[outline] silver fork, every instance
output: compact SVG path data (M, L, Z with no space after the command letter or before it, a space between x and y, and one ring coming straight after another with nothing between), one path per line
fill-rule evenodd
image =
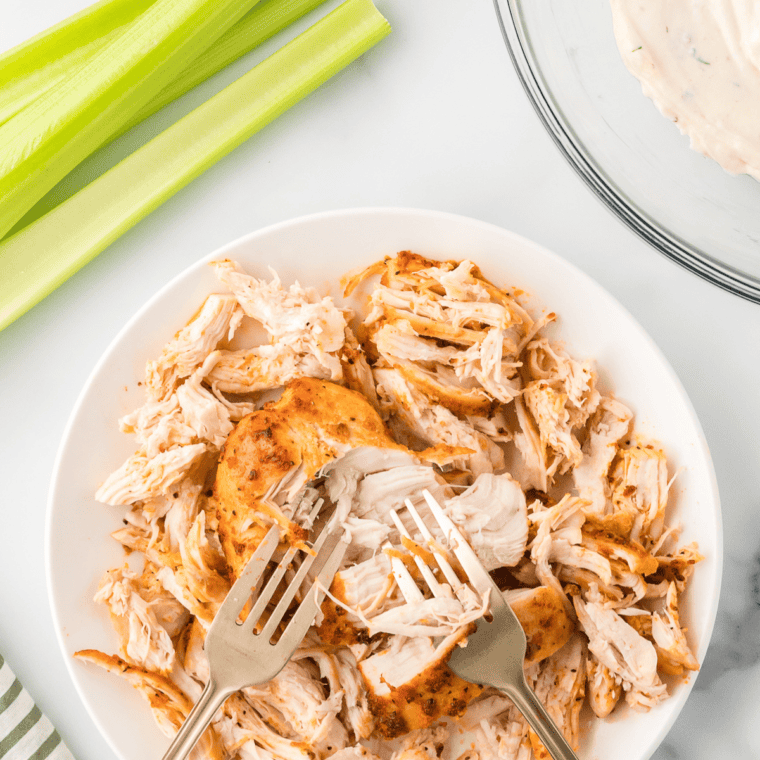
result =
M242 623L239 619L279 544L280 532L276 525L271 528L231 589L216 615L206 635L204 648L209 662L209 679L202 693L165 754L163 760L180 760L187 756L210 723L217 710L230 695L242 688L268 681L280 672L304 637L314 620L323 596L321 589L329 587L342 559L347 543L341 540L342 531L330 534L331 522L328 521L313 545L314 555L307 554L260 631L254 630L299 549L290 547L258 595L252 608ZM271 640L312 566L317 575L277 642L272 645ZM321 506L320 500L309 517L309 526Z
M448 664L452 671L468 681L497 688L510 698L555 760L579 760L565 738L525 680L523 668L527 644L524 632L517 618L473 550L429 491L425 490L423 495L433 515L447 540L448 545L464 571L472 588L460 579L411 501L405 500L406 507L432 552L446 582L442 585L419 555L413 554L414 560L434 596L455 596L465 603L472 603L476 591L479 595L488 594L491 620L481 618L477 623L477 631L469 636L466 647L455 647ZM403 594L410 581L419 590L401 561L392 565L395 578L404 577L399 586ZM411 538L396 512L392 511L391 516L402 535Z

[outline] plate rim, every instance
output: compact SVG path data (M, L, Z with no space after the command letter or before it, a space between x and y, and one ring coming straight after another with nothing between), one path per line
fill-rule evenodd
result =
M148 310L182 279L203 268L208 262L225 256L227 252L251 241L287 228L327 219L367 215L378 216L398 216L445 220L453 223L479 226L540 252L561 266L570 269L582 281L594 290L625 318L659 360L682 400L694 426L701 455L708 467L707 478L710 484L716 524L713 600L708 611L704 636L699 645L703 661L713 635L721 593L724 563L724 549L722 509L714 464L701 423L689 396L674 369L655 341L625 306L591 276L574 264L553 251L530 239L498 225L465 215L431 209L395 206L365 206L322 211L291 218L258 228L242 235L201 257L177 273L146 300L115 334L91 370L70 412L56 452L46 503L44 542L46 588L58 647L73 685L88 715L114 754L122 760L129 760L114 743L111 736L90 706L90 700L84 691L66 644L64 630L54 588L52 555L53 549L53 514L61 477L61 466L77 418L102 368L110 359L117 345ZM669 702L671 706L670 714L639 760L648 760L663 741L681 712L699 675L698 670Z

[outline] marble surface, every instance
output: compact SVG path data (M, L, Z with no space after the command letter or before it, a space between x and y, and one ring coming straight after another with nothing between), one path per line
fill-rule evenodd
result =
M0 646L6 658L80 760L109 760L113 755L84 710L70 680L56 642L47 600L43 539L47 492L54 458L69 412L91 369L118 329L160 286L200 256L251 230L306 213L347 207L391 205L438 209L476 217L511 229L551 248L595 278L629 309L659 345L683 381L701 421L714 459L723 507L726 556L722 599L711 646L688 704L655 756L656 760L742 760L760 757L760 541L758 476L760 412L760 309L694 277L647 247L605 210L563 161L530 108L513 71L490 2L465 3L452 0L376 0L394 27L393 34L358 62L225 159L137 226L36 308L0 334L0 468L3 480L0 538ZM288 39L292 30L125 137L88 163L81 177L110 164ZM81 8L84 0L3 0L0 50L6 49Z

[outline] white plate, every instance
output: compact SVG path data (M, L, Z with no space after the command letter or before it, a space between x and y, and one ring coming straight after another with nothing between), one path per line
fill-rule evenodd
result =
M124 681L71 659L74 651L88 647L115 653L117 644L106 610L91 601L104 570L123 563L123 549L108 535L121 525L122 510L95 503L93 495L100 482L134 451L130 437L119 433L116 419L144 402L140 387L145 362L159 353L164 343L192 317L205 295L220 288L206 262L225 257L237 259L253 274L267 276L266 266L274 266L286 284L296 278L339 297L338 278L347 271L407 248L434 258L472 258L496 283L523 288L537 304L557 312L560 318L558 333L576 358L594 357L603 381L635 409L637 430L659 438L678 477L672 490L673 512L684 523L683 542L696 540L707 559L698 566L688 591L683 617L701 662L707 648L717 609L722 561L722 533L719 502L713 467L701 428L681 383L650 338L620 304L591 279L554 254L514 234L479 221L436 212L400 209L359 209L309 216L257 231L222 248L182 273L152 298L120 332L93 371L73 411L58 454L49 501L46 542L49 593L61 648L76 686L90 714L118 756L124 760L159 758L169 742L158 730L142 697ZM673 697L646 715L618 710L613 720L595 729L585 742L582 757L612 760L645 760L660 743L682 707L694 682L673 684Z

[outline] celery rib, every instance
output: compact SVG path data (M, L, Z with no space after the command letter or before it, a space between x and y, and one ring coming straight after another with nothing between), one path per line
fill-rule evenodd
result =
M123 31L125 27L152 4L155 0L101 0L0 55L0 125L65 78Z
M119 129L114 138L124 133L159 110L258 46L324 2L326 0L270 0L255 7L221 37L139 112Z
M40 219L0 243L0 329L4 328L52 291L135 224L220 159L334 75L391 32L389 24L369 0L348 0L257 66Z
M101 147L115 139L165 106L270 38L287 26L322 4L326 0L266 0L253 8L197 59L129 121L125 122ZM60 184L46 195L10 230L10 235L35 221L74 193L85 184L84 179L76 183L77 168L67 179L75 179L62 192Z
M0 127L0 237L4 236L23 215L66 174L104 142L128 119L134 115L251 8L256 0L156 0L120 34L58 86L49 89Z

